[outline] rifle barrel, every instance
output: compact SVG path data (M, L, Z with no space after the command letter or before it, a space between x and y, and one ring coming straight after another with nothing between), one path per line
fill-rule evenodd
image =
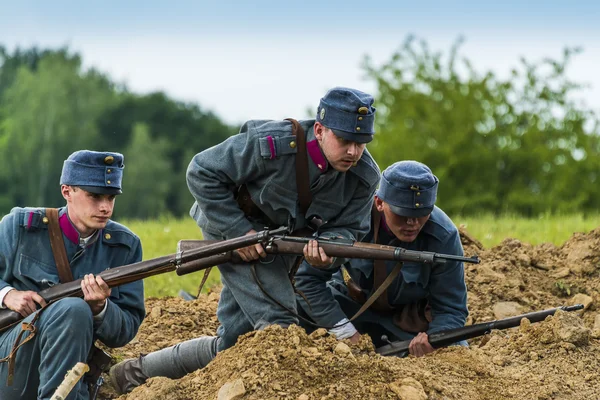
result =
M478 256L468 257L410 250L398 247L336 239L317 239L328 256L355 259L366 259L396 261L400 262L407 261L430 263L438 263L450 260L472 263L480 263ZM313 238L290 236L274 236L267 243L264 250L268 254L277 254L302 256L305 244ZM178 267L176 272L180 276L227 262L242 263L241 259L233 252L224 252L216 256L209 258L202 258L183 263ZM183 253L213 246L219 242L186 240L178 243L187 249Z
M518 326L523 318L526 318L533 323L542 321L547 317L554 314L559 310L570 312L580 310L585 307L581 304L577 304L572 306L564 306L546 310L528 313L499 320L492 321L439 332L429 335L429 343L435 348L445 347L463 340L474 338L489 333L493 329L501 330ZM376 349L376 352L384 356L399 355L403 355L407 354L411 339L404 341L396 341L380 347Z

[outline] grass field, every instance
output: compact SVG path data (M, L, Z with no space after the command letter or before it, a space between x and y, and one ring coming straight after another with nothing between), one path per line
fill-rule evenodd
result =
M471 235L481 241L486 248L499 244L504 238L512 237L534 245L548 242L559 245L569 239L574 232L588 232L593 229L600 226L600 214L590 216L576 215L554 216L546 215L536 218L528 219L512 216L495 217L491 215L464 217L454 217L453 220L457 225L464 224ZM165 218L152 221L122 221L141 237L144 251L144 260L174 253L179 239L201 239L201 233L194 221L188 218L182 219L169 219ZM203 275L202 271L179 277L174 272L152 277L145 280L146 297L176 296L179 290L183 289L195 295ZM203 291L219 282L219 275L216 267L212 272Z

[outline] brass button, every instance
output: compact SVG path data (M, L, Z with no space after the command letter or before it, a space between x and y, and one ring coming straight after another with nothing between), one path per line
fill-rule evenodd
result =
M358 113L364 115L368 114L369 109L368 108L363 106L358 109Z
M106 240L110 240L111 239L111 235L108 233L107 232L104 236L104 237Z
M107 180L107 184L110 184L112 182L109 180Z
M295 141L291 141L289 144L290 148L294 148L296 147L296 143Z
M420 203L417 203L416 202L415 207L419 208L417 207L420 207Z
M106 173L107 171L107 173L111 173L111 169L107 169Z
M47 217L43 217L42 221L44 224L48 224L49 223L49 219Z
M422 193L418 192L417 191L416 196L420 196L420 194Z
M356 127L356 131L360 131L361 128L360 127Z
M358 117L359 122L360 121L364 120L363 119L362 115L361 117Z
M109 165L113 163L114 161L114 157L112 156L108 156L104 158L104 162Z
M352 163L352 166L356 166L357 164L356 160L355 162Z

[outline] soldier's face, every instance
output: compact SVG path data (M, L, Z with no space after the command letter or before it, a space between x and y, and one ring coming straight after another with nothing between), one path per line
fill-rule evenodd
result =
M325 127L317 121L314 126L315 137L318 141L322 151L330 165L336 170L342 172L346 172L360 159L365 148L366 144L350 141L335 135L331 129Z
M116 195L100 194L92 193L73 186L61 185L61 191L63 196L67 202L69 217L81 235L86 236L94 232L95 230L104 228L111 217L113 212Z
M423 227L428 220L430 215L422 217L408 217L397 215L390 209L389 205L375 195L375 204L378 210L384 214L386 223L390 230L400 241L407 242L411 242L415 240Z

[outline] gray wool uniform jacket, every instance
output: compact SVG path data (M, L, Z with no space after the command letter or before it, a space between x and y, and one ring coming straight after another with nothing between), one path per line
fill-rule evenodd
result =
M316 145L311 147L317 151L308 154L310 188L312 195L312 203L305 216L299 212L296 182L296 138L292 133L292 125L289 121L249 120L242 126L240 132L217 145L199 153L192 159L187 171L187 184L195 200L190 213L202 230L225 239L239 237L260 226L247 219L234 198L234 188L242 184L246 185L253 201L274 225L287 225L291 217L295 222L295 228L304 226L306 217L318 216L324 223L319 231L326 236L340 236L347 239L359 240L368 233L370 226L370 215L374 193L379 182L380 174L379 167L366 149L358 163L344 174L326 165L326 160ZM314 134L314 120L299 121L305 131L307 143L316 140Z

